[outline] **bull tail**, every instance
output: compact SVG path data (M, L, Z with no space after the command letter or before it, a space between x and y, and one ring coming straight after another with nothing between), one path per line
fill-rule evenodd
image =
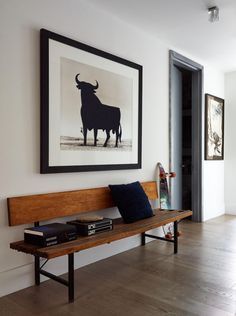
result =
M121 142L122 130L121 123L119 126L119 132L118 137L120 142Z

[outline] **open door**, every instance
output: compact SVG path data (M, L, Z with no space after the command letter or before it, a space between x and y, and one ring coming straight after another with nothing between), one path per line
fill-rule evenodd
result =
M187 209L191 209L193 212L192 220L196 221L202 221L202 99L203 95L202 90L202 83L203 67L187 58L170 50L170 96L169 119L169 126L170 130L169 137L170 158L169 167L170 171L175 171L177 175L176 178L170 180L170 184L171 204L172 208Z
M174 65L172 76L173 76L172 81L172 87L171 91L172 101L174 104L172 112L171 128L170 133L171 131L171 137L174 141L171 142L171 152L175 153L175 159L173 159L170 171L175 171L178 177L170 180L172 185L171 186L171 208L176 209L182 209L182 74L178 67Z

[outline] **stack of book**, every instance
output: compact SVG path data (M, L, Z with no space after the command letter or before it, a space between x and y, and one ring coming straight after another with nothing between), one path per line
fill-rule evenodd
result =
M70 225L61 223L53 223L51 224L43 225L41 226L24 229L24 240L25 242L44 247L50 246L69 241L74 240L77 238L77 231L74 225Z
M109 231L113 229L113 224L112 219L106 218L102 218L104 219L93 221L86 221L84 218L82 221L78 220L70 221L66 224L75 225L77 232L78 235L87 236L93 235L102 232Z

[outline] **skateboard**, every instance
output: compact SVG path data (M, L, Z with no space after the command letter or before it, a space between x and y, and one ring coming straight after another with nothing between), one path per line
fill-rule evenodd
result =
M172 178L176 177L176 173L175 172L171 172L167 173L164 168L160 162L158 162L157 165L157 183L159 199L159 206L160 210L170 210L171 208L170 197L168 183L167 178ZM164 234L167 239L172 239L173 237L173 226L174 225L170 224L169 225L163 226L163 230ZM166 230L166 226L167 226L167 232ZM178 235L180 234L179 232Z
M167 177L172 178L176 177L176 173L174 172L172 172L166 173L161 163L159 161L157 164L157 179L159 198L159 208L162 209L170 209L171 207L169 191L167 179Z

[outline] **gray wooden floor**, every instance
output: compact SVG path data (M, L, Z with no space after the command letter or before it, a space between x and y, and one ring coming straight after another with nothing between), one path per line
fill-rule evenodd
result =
M67 292L65 287L50 280L43 283L38 287L31 287L4 297L0 299L0 316L36 315L43 316L70 316L74 315L83 316L111 316L115 315L122 316L131 316L176 315L185 316L198 315L202 316L207 315L211 316L236 315L236 216L223 216L201 224L188 221L180 223L180 228L183 233L179 240L179 251L178 255L173 255L173 245L160 241L154 241L143 247L136 248L77 270L75 274L76 279L75 302L67 305Z

